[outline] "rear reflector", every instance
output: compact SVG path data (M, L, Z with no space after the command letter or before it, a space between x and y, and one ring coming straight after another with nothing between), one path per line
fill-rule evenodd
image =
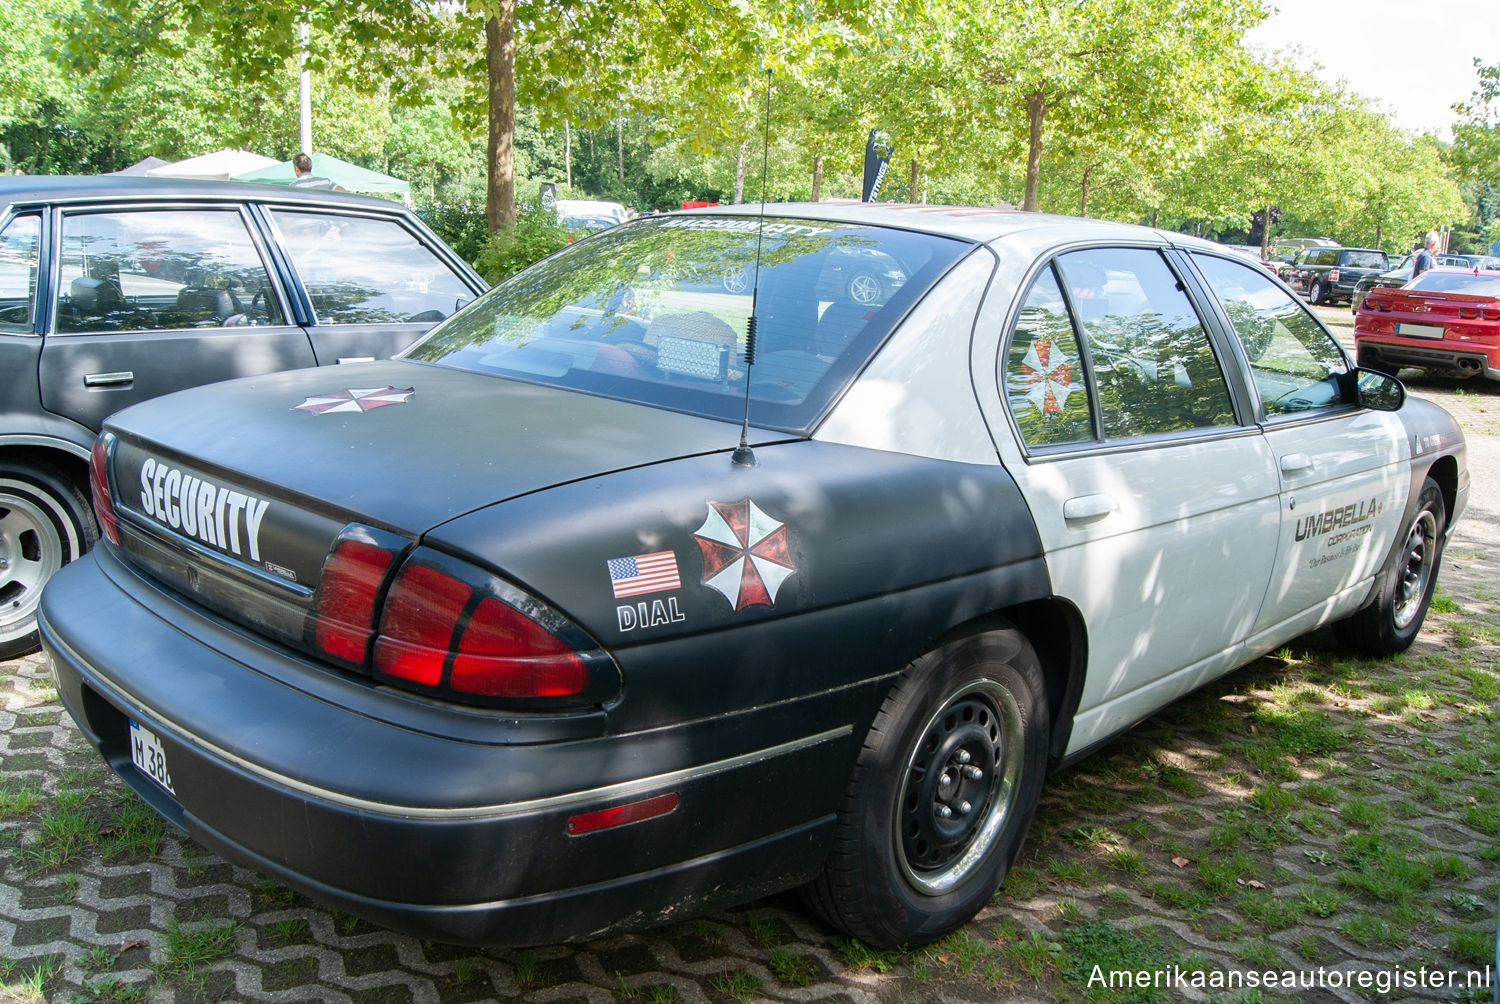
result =
M675 810L680 800L678 793L672 792L641 801L569 817L566 830L569 835L576 836L637 822L666 815Z
M89 479L93 509L101 534L114 545L121 544L113 501L110 495L107 472L110 446L115 438L108 433L100 433L92 448L89 467Z

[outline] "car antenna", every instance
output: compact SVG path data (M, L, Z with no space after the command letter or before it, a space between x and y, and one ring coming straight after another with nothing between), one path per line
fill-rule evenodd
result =
M748 442L748 432L750 405L750 372L755 360L758 317L756 312L758 300L758 283L764 232L768 168L769 138L769 122L771 106L771 84L772 70L767 66L766 72L762 183L761 199L757 235L756 254L752 284L752 304L746 327L744 414L739 444L732 454L732 464L742 467L753 467L758 462Z

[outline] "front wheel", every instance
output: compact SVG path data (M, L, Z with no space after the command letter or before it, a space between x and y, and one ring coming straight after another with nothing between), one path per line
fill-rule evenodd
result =
M821 917L869 944L884 947L924 945L958 928L985 906L1011 867L1034 813L1045 773L1049 727L1042 670L1030 645L1017 631L1007 629L949 645L917 660L897 680L870 729L837 818L833 850L821 876L804 888L804 898Z
M1411 645L1424 621L1435 585L1441 556L1443 531L1446 524L1446 509L1439 485L1430 477L1424 480L1416 510L1405 528L1403 541L1381 573L1380 589L1377 600L1334 625L1340 641L1369 656L1384 657L1403 651Z
M49 466L19 464L0 471L0 660L26 655L40 647L35 615L44 584L63 565L79 557L98 537L88 500L72 482Z

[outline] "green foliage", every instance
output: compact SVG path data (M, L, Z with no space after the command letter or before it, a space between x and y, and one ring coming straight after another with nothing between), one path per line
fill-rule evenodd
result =
M569 241L568 231L558 222L555 212L536 201L522 206L515 219L492 235L476 256L474 266L487 281L493 284L512 276L528 265L564 247Z

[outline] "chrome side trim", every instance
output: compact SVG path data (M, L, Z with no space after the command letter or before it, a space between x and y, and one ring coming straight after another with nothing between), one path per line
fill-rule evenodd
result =
M306 783L270 770L206 741L148 711L141 702L110 680L107 684L115 703L128 705L127 715L148 721L155 731L167 733L175 742L195 748L272 783L329 803L373 813L404 818L453 819L503 818L516 815L626 798L661 788L688 783L829 742L853 733L853 726L848 724L809 736L726 759L656 775L580 791L496 805L462 807L403 806L357 798ZM54 636L48 639L77 667L87 665L69 646ZM86 678L97 687L105 682L92 673Z
M29 435L0 435L0 446L39 446L59 449L85 461L89 460L91 455L90 449L67 440L45 436Z

